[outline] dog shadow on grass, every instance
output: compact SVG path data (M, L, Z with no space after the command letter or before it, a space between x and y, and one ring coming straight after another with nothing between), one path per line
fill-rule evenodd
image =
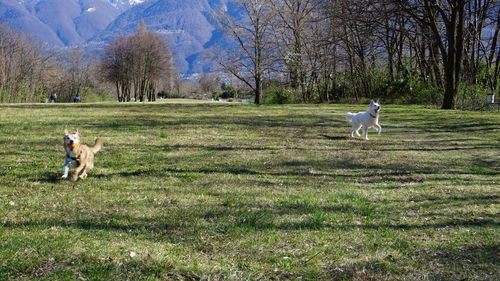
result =
M350 139L346 136L336 136L320 135L323 137L327 139L333 141L346 140Z
M62 175L61 173L53 172L48 172L44 174L40 179L41 182L50 183L57 183L61 181L62 180L61 175Z

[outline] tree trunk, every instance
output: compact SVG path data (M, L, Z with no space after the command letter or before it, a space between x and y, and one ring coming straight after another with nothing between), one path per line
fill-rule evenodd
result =
M445 86L445 93L443 99L442 109L454 109L455 105L455 99L457 94L460 77L462 55L463 51L463 37L464 15L464 8L465 4L464 0L459 0L451 6L452 8L451 15L449 20L446 24L448 47L447 58L445 62L445 77L446 81Z
M259 105L261 101L260 102L262 91L262 83L260 77L257 76L255 80L256 87L255 88L255 99L254 103L258 105Z

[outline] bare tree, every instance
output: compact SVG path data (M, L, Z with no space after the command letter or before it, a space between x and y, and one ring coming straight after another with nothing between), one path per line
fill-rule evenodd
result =
M273 64L273 59L274 51L270 42L270 28L273 17L267 0L239 0L234 2L244 13L243 19L238 19L233 17L223 10L215 16L221 26L234 46L226 48L226 52L217 58L218 63L222 66L224 70L232 74L253 90L255 97L255 104L260 104L263 91L263 85L264 79Z
M213 74L203 73L200 78L199 81L200 86L202 91L205 93L209 94L209 95L219 90L220 90L220 78L217 77Z
M72 49L69 53L64 60L65 70L67 85L67 98L71 99L73 97L77 96L81 96L85 88L89 88L92 86L90 68L91 70L91 62L83 56L83 51L79 49Z
M430 34L438 46L443 62L445 81L445 89L442 107L444 109L452 109L455 105L455 98L457 94L462 66L462 62L464 50L464 38L465 8L466 0L434 0L412 1L397 1L408 15L418 21L421 25L426 26L430 29Z
M120 36L111 42L104 51L101 57L101 66L100 68L104 78L109 81L114 83L116 87L117 98L119 102L126 102L131 100L130 92L131 86L131 76L130 66L132 62L132 54L131 49L129 46L129 42L126 37Z
M317 41L309 36L316 30L310 27L319 20L314 16L321 1L305 0L269 0L270 5L272 6L275 17L275 21L272 26L273 32L282 63L287 69L291 87L295 89L300 89L303 101L305 102L309 101L310 97L308 89L306 89L306 81L308 73L313 74L318 72L310 69L315 63L307 60L313 58L306 53L307 44ZM314 80L315 77L310 77ZM317 28L320 26L313 26Z
M148 31L144 22L142 22L135 33L131 35L116 38L105 50L101 59L101 68L105 78L115 84L117 95L119 101L130 101L133 99L137 101L154 101L156 97L156 91L162 81L171 80L170 77L176 74L175 68L173 64L172 55L168 44L159 33Z
M337 26L336 32L348 69L347 72L355 99L357 100L362 96L372 97L374 94L374 89L373 85L374 81L371 71L375 66L376 58L381 50L382 43L377 36L377 27L374 23L378 20L374 16L377 8L375 1L365 0L358 1L348 0L329 1L326 7L326 13L331 18L333 26Z
M31 40L17 32L5 26L0 25L0 102L32 102L37 101L45 95L46 87L46 79L47 70L50 69L50 61L51 55L43 52L41 48L34 44Z

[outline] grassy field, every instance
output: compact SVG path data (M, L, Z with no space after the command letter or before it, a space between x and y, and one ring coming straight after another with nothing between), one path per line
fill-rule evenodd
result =
M350 126L341 118L346 111L365 110L366 106L346 105L307 105L263 106L224 104L110 104L0 105L0 280L370 280L498 280L500 245L499 224L500 113L441 111L422 107L384 106L381 114L382 136L369 132L370 141L347 138ZM64 160L62 133L65 128L73 130L79 127L84 143L91 143L99 135L106 146L96 157L96 167L85 181L74 182L59 179Z

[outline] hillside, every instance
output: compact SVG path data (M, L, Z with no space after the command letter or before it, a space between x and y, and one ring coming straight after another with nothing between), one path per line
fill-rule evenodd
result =
M30 34L36 38L54 47L60 47L84 44L91 38L106 28L106 26L120 14L120 10L106 0L28 0L24 1L16 0L2 0L0 3L0 24L5 24L16 29Z
M177 67L183 72L202 72L210 65L203 62L200 58L205 49L209 47L211 43L220 39L220 32L218 32L216 25L211 18L211 14L225 4L225 0L186 0L182 1L172 0L159 0L155 1L148 1L133 7L119 16L102 32L92 41L102 41L107 42L119 35L123 33L130 33L134 32L138 24L144 19L149 29L155 30L162 33L170 43L175 55Z

